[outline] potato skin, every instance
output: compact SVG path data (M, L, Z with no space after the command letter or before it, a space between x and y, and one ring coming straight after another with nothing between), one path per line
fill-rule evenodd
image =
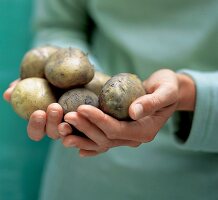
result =
M114 76L108 81L106 83L102 89L102 90L99 96L99 107L101 110L117 119L122 120L128 120L129 118L129 107L133 101L137 99L138 97L142 96L146 93L144 89L141 81L136 75L128 73L121 73Z
M91 105L97 107L98 107L98 98L96 94L89 90L84 88L74 88L76 89L72 89L64 93L60 98L58 102L62 107L64 111L64 115L65 114L72 111L76 111L79 106L82 105L86 104L87 105Z
M34 78L27 78L22 80L17 84L12 93L11 98L11 103L16 113L21 117L28 120L33 112L37 110L42 110L46 111L47 108L49 104L56 102L56 100L55 96L52 91L48 82L48 81L42 78L32 77Z
M47 61L50 56L58 50L58 47L52 46L46 45L48 46L45 46L34 48L28 51L24 56L21 62L20 71L20 78L23 79L31 77L41 77L41 78L45 77L44 73L44 69Z
M86 88L92 91L98 96L100 93L104 85L111 77L103 73L97 71L96 70L93 78L89 83L84 86Z
M75 87L81 86L86 84L91 81L94 75L94 69L90 62L89 61L87 55L80 50L79 49L69 48L65 48L59 50L50 57L45 67L45 75L49 82L53 84L55 86L59 88L69 89Z

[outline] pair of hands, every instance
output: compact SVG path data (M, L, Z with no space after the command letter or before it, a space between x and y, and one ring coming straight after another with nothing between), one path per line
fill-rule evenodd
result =
M157 133L176 110L184 110L193 111L195 104L195 86L193 80L185 74L177 74L170 70L166 69L162 69L152 74L148 79L143 82L147 94L135 100L129 108L129 113L133 121L119 121L101 111L97 108L87 105L83 105L78 108L77 112L71 112L63 116L63 111L60 105L55 103L49 105L46 112L41 110L36 110L31 116L27 128L28 135L32 140L39 141L47 134L50 138L55 139L61 138L62 142L65 147L74 147L79 149L80 156L94 156L107 151L111 148L119 146L123 146L136 147L143 143L149 142L153 140ZM14 81L4 93L4 98L10 102L10 97L14 87L18 81ZM70 124L85 134L87 138L74 135ZM62 120L64 117L64 123Z

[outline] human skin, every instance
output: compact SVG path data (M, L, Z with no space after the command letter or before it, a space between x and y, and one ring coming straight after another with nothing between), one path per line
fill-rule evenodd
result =
M129 114L133 121L120 121L104 113L97 108L87 105L83 105L78 108L77 112L73 112L67 113L64 117L64 122L62 122L63 116L63 111L60 105L56 103L49 105L47 111L35 111L31 116L28 124L27 131L29 136L32 140L39 141L47 134L50 138L55 139L62 138L62 142L65 147L71 147L78 148L80 156L94 156L100 153L105 152L111 148L119 146L125 146L136 147L143 143L149 142L153 140L158 132L172 115L176 111L182 110L185 111L194 111L195 106L196 92L194 81L187 75L183 74L179 74L167 69L162 69L153 73L143 84L147 92L147 94L135 100L129 107ZM86 134L87 138L81 137L74 135L70 124ZM8 101L10 101L10 95L16 82L4 92L4 98Z

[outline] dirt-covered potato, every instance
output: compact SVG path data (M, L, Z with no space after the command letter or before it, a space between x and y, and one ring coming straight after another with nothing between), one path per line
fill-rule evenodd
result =
M71 48L64 48L59 50L50 57L46 65L45 69L45 73L46 77L50 83L57 87L66 89L78 86L84 85L91 81L94 76L94 69L89 60L86 54L81 51L82 50Z
M96 71L94 76L92 80L87 84L84 87L92 91L97 95L99 95L101 91L101 90L104 85L111 77L103 73Z
M99 108L106 113L120 120L124 120L129 119L129 112L128 114L129 107L134 100L143 95L145 95L145 91L144 89L141 81L136 75L128 73L121 73L114 76L108 81L106 83L103 87L101 92L99 96Z
M76 111L79 106L84 104L91 105L97 107L98 107L98 98L96 94L89 90L84 88L75 88L77 89L72 89L63 94L60 98L58 102L62 107L64 111L64 115L65 114L72 111Z
M28 51L24 56L21 62L20 71L20 78L22 79L32 77L41 77L41 78L45 77L44 72L44 68L48 59L51 55L57 51L58 47L52 46L43 46L41 47L35 48Z
M17 84L12 93L11 98L11 103L16 113L21 117L28 120L30 116L34 111L39 110L46 110L48 105L57 101L53 93L47 80L40 78L32 77L34 78L27 78L22 80Z

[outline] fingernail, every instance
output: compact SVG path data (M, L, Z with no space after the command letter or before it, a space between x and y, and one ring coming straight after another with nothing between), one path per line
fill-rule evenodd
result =
M68 141L70 142L66 142L65 145L67 147L75 147L75 144L71 142L73 141Z
M136 103L138 104L134 104L136 105L133 107L135 118L138 119L143 113L143 107L140 103Z
M79 156L82 157L86 157L84 154L80 153Z
M44 122L44 118L36 118L33 120L37 123L43 123Z
M50 111L49 115L52 117L57 117L58 115L58 111L54 110L52 111Z

